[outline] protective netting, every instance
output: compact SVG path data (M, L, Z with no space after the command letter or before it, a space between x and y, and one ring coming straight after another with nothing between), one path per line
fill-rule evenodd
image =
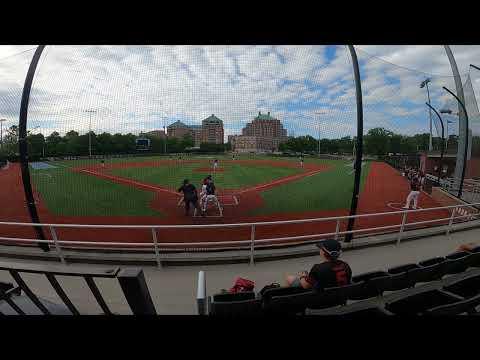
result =
M356 98L351 56L346 46L47 46L40 59L32 87L27 123L30 170L37 208L42 222L167 224L192 222L204 209L211 222L232 222L348 215L354 184L355 137L357 130ZM363 157L358 213L384 212L402 207L409 190L408 183L398 172L408 166L422 169L431 179L440 177L443 185L453 194L458 190L458 150L459 138L458 102L441 87L457 92L453 76L437 74L424 66L422 72L393 64L356 47L362 82L364 114ZM17 125L23 83L34 48L0 61L0 116L5 119L4 128ZM480 121L477 102L480 75L473 70L461 76L472 136L466 176L471 184L480 174L476 161L480 156ZM191 208L188 217L184 217L184 203L178 189L186 178L200 191L207 175L211 175L215 184L218 203L202 201L195 214ZM19 213L26 214L19 169L17 162L1 190L6 201L15 202L8 190L7 180L15 183L19 190L16 194L22 209L4 211L0 216L13 221ZM13 162L18 154L18 141L14 135L4 139L4 154ZM311 227L282 229L277 235L319 232L318 223ZM440 206L433 198L421 197L419 207ZM471 185L461 196L466 199L475 193ZM323 223L324 229L334 231L336 223ZM442 122L427 105L427 101L441 114ZM431 63L444 62L449 67L447 55ZM440 163L440 150L445 145L444 160ZM184 240L190 240L191 234L185 233ZM443 123L445 143L441 140Z
M350 54L344 46L47 46L36 70L29 110L28 129L39 136L31 139L31 159L42 163L31 168L32 179L42 205L50 216L82 218L86 221L99 216L110 222L114 216L136 216L136 221L183 218L183 205L177 191L184 179L188 179L200 190L204 177L213 175L223 212L219 214L214 207L212 214L235 220L259 216L286 216L297 213L318 213L322 211L345 211L349 208L353 186L353 152L356 129L356 104ZM329 179L323 186L318 180L323 176L338 177L341 185ZM334 169L329 175L322 172L325 168ZM219 160L218 169L213 167L215 157Z

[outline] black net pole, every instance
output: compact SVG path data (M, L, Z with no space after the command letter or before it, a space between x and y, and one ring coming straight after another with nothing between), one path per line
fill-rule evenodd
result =
M27 129L27 122L29 98L33 80L38 63L45 46L40 44L37 48L30 63L26 77L23 89L21 101L19 121L19 150L22 178L27 205L32 223L40 223L31 185L29 168L28 163ZM42 240L46 239L45 235L41 226L34 226L38 239ZM45 243L38 243L39 247L45 251L49 251L49 246Z
M357 120L357 130L355 162L355 169L354 188L352 196L350 212L350 216L356 215L359 193L361 176L363 145L363 106L360 73L358 61L355 49L352 45L348 45L352 60L356 90ZM347 231L352 231L355 220L354 218L349 218L347 227ZM353 237L353 233L346 233L345 242L350 242Z
M465 106L461 100L451 91L448 88L444 87L442 88L445 90L453 96L458 102L461 106L464 112L465 116L465 125L467 130L465 138L464 155L463 163L463 167L461 176L461 180L459 185L459 189L458 196L460 199L462 196L463 186L465 174L466 165L468 153L468 147L469 135L468 137L469 121L467 111Z

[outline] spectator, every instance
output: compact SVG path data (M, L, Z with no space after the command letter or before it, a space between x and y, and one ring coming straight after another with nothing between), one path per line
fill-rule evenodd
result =
M461 244L458 248L457 250L460 251L470 251L475 248L479 246L480 246L480 243L476 243L472 242L472 243Z
M337 240L329 239L320 242L317 246L320 250L320 257L322 258L323 262L314 265L309 272L306 271L302 272L296 276L288 275L286 279L287 286L294 287L301 287L305 289L314 288L320 290L330 287L341 286L349 284L351 282L352 272L350 266L346 263L338 259L341 254L341 245Z

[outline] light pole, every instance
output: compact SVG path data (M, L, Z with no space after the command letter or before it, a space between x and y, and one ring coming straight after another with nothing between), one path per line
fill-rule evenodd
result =
M89 113L89 131L88 135L89 147L89 156L91 159L92 154L91 149L91 117L93 113L97 113L97 111L95 110L89 109L91 110L86 110L83 112Z
M440 185L441 172L443 168L443 160L445 144L445 137L443 121L441 117L437 111L428 103L426 103L427 106L432 110L433 110L439 119L440 120L441 128L442 143L441 148L439 165L438 178L437 183L438 181L438 185Z
M315 115L317 115L318 132L318 155L320 158L320 138L321 134L320 133L320 119L318 115L323 115L326 113L324 112L315 112Z
M429 133L429 151L432 151L433 147L432 142L432 111L430 107L429 108ZM420 85L420 88L422 88L426 87L427 91L428 104L431 105L429 93L429 90L428 83L432 82L430 78L426 78Z
M3 122L8 121L5 119L0 119L0 150L3 150Z
M166 155L167 151L167 129L165 120L165 116L163 119L164 135L165 135L164 142L164 155Z
M448 124L452 124L453 122L447 119L446 123L445 121L446 128L446 132L445 141L446 145L445 146L447 150L448 148L448 136L449 138L448 131ZM456 116L460 115L458 113L454 113L451 109L441 109L440 112L442 114L456 115Z

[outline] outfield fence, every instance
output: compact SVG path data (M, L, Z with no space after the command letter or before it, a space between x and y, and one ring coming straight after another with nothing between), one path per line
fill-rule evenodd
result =
M301 245L314 243L325 238L333 238L343 241L342 237L350 233L360 235L377 235L381 233L396 233L398 246L401 241L405 231L419 226L446 225L446 236L451 232L454 222L474 220L478 218L480 214L475 207L480 205L480 203L457 205L411 210L406 210L345 216L303 219L297 220L222 224L193 225L111 225L89 224L53 224L45 223L39 224L16 222L0 222L0 226L41 227L49 231L52 239L44 240L30 238L0 237L0 241L5 242L10 245L47 243L54 248L61 262L66 265L65 250L75 245L88 246L99 249L105 247L112 249L124 249L128 247L150 251L154 252L158 267L162 267L161 252L170 249L182 250L188 252L194 250L201 251L208 247L208 251L221 247L229 247L230 250L249 249L251 265L255 263L255 251L266 246L270 246L290 244ZM208 228L250 228L250 240L203 242L158 242L158 233L165 229L205 229ZM90 229L113 229L119 231L127 229L146 229L151 231L151 242L120 242L61 240L56 231L61 228ZM257 238L258 229L263 226L315 223L321 223L328 221L336 221L336 228L334 232L322 232L315 234L270 238ZM400 222L389 225L358 228L350 231L341 231L341 224L351 218L362 219L370 219L401 214ZM428 220L408 222L408 216L411 215L431 212L445 210L450 212L448 217L442 217Z

